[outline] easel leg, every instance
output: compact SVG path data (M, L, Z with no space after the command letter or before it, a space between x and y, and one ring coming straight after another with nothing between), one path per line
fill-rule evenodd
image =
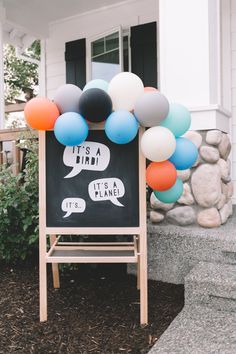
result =
M47 273L46 252L46 234L45 234L41 232L40 235L40 241L39 245L40 255L39 279L39 289L40 315L40 321L42 322L47 320Z
M141 234L139 238L140 256L140 307L140 325L144 325L148 324L148 293L147 289L148 285L147 274L147 253L146 238L142 236Z
M138 254L137 270L137 289L140 290L140 257ZM136 235L136 241L137 253L139 254L140 249L139 244L139 239Z
M59 267L57 263L52 263L52 268L53 284L54 288L60 288L60 284L59 271ZM56 241L57 237L56 235L50 235L50 246L52 246L55 241Z
M138 256L137 271L137 290L140 290L140 257Z

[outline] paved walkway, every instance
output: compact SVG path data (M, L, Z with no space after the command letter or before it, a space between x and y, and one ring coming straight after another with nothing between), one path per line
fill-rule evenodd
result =
M220 311L203 306L186 306L171 324L165 333L161 337L148 354L236 354L236 312L232 313L225 311Z

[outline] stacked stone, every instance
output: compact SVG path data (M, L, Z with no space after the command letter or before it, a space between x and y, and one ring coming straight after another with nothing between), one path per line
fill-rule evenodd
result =
M169 204L162 203L155 197L154 193L151 194L150 203L151 208L150 215L150 219L154 224L165 220L173 224L184 226L193 224L197 224L203 227L213 228L225 223L232 214L232 203L231 198L233 194L233 185L230 174L230 163L229 156L231 149L231 144L228 135L218 130L201 131L203 132L189 131L184 136L189 139L196 145L199 150L199 156L194 166L189 170L178 171L178 175L182 180L184 184L184 191L177 203Z

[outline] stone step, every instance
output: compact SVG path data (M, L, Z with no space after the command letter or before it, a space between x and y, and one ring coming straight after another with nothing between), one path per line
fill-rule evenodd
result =
M215 309L211 309L206 306L185 306L181 313L177 316L157 342L149 352L148 354L232 354L236 353L236 312L230 313L226 311L220 311Z
M185 278L185 305L200 305L204 304L216 309L236 312L236 265L230 264L218 264L205 262L201 262L196 266L195 266Z

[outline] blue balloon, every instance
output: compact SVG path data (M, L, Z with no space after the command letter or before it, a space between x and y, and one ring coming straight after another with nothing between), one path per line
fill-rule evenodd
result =
M104 90L106 92L108 91L108 87L109 83L107 81L100 79L96 79L89 81L82 90L85 91L92 88L98 88Z
M57 140L62 144L66 146L74 146L79 145L85 141L87 137L88 133L88 125L85 120L80 114L73 112L66 112L58 117L54 126L54 133Z
M169 112L166 118L162 121L160 125L167 128L171 130L175 137L179 137L185 133L189 128L191 123L191 117L190 113L187 108L180 104L175 103L171 103L169 107Z
M198 150L196 146L189 140L185 138L181 137L176 139L176 147L175 151L171 157L170 156L169 161L173 163L175 166L177 170L184 170L192 167L196 161L198 157Z
M170 189L163 191L158 191L154 190L154 194L158 200L159 199L161 202L168 203L173 203L177 201L181 196L183 192L183 183L181 179L179 178L177 178L175 183Z
M123 110L119 110L110 114L110 115L107 119L105 125L105 131L108 138L113 142L119 144L125 144L130 142L136 137L139 127L139 125L134 115L131 113L127 111Z

